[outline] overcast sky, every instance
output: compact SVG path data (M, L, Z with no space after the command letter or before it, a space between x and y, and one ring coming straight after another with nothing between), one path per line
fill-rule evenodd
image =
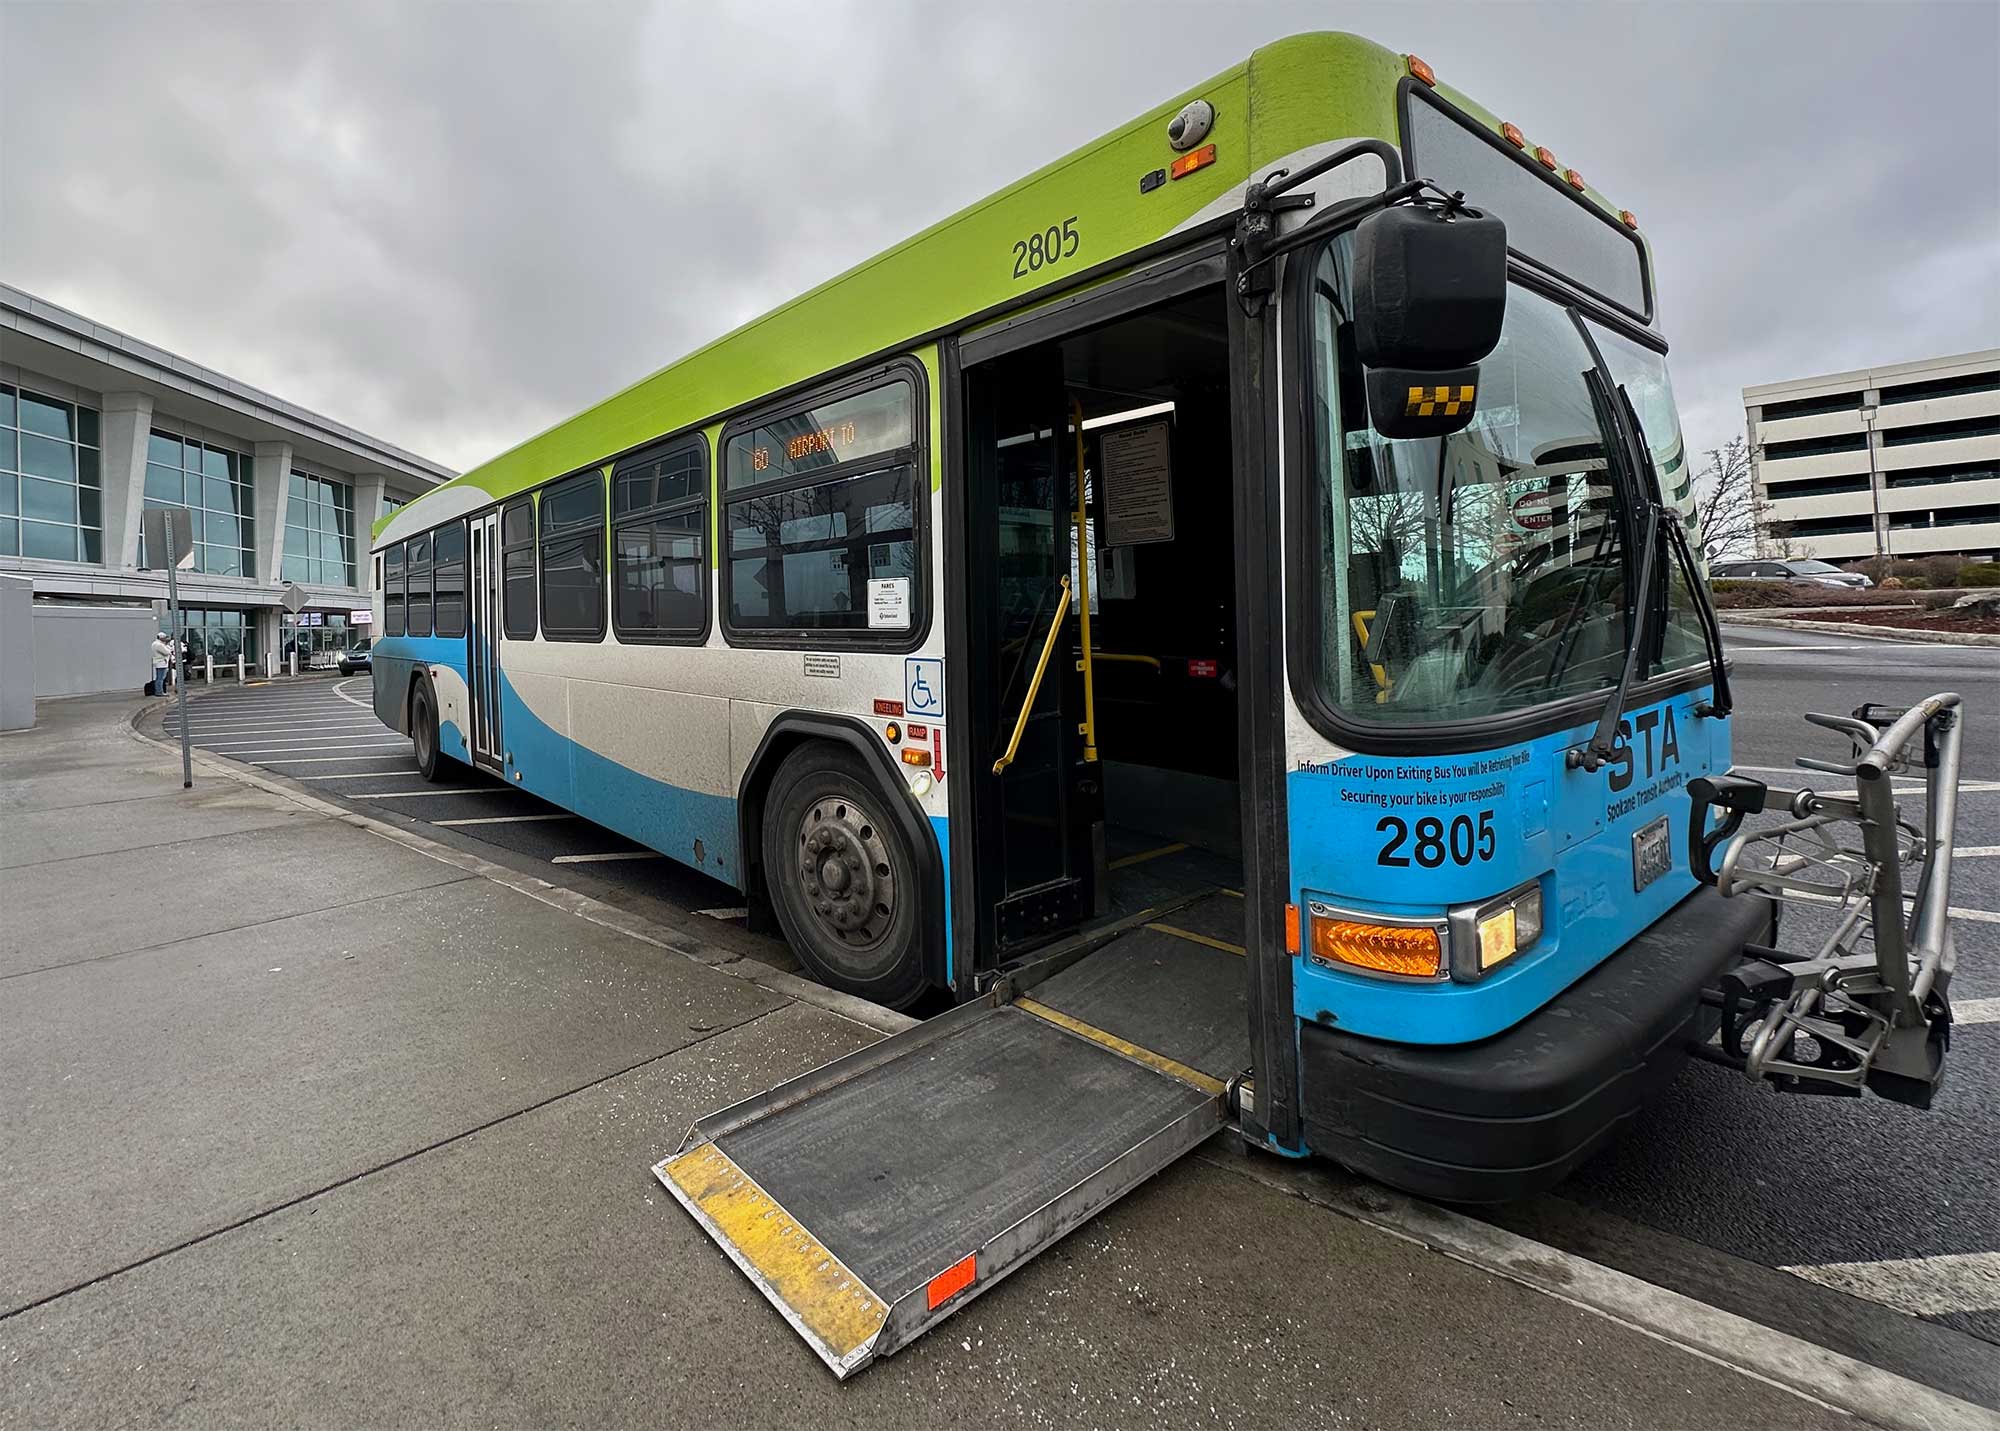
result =
M2000 9L1992 3L1542 5L1309 4L801 5L28 3L0 0L0 278L452 466L469 467L1290 32L1338 26L1416 54L1637 213L1654 244L1662 309L1690 443L1701 451L1740 431L1743 385L2000 345Z

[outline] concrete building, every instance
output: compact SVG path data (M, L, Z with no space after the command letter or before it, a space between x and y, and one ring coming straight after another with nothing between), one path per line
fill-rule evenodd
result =
M1760 554L1771 555L1788 539L1792 554L1836 561L1882 556L1907 557L1946 554L2000 559L2000 349L1750 387L1743 394L1754 485L1762 510L1758 540Z
M142 510L153 505L182 505L193 511L196 543L193 565L177 573L192 654L232 666L240 650L253 666L278 660L280 603L287 583L296 582L309 597L299 643L303 656L346 646L366 634L368 535L377 516L455 474L444 467L14 288L0 284L0 572L32 580L36 612L57 617L54 606L145 609L166 600L166 574L149 566L142 539ZM83 641L131 623L63 621ZM136 690L151 672L128 682Z

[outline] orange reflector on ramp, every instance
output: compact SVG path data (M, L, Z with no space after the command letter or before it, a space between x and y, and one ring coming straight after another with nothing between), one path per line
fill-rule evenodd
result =
M960 1261L930 1281L927 1290L928 1309L934 1309L972 1283L975 1276L975 1255L969 1254Z

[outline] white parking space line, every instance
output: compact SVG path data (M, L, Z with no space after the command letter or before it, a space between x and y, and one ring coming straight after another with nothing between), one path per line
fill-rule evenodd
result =
M2000 857L2000 846L1975 846L1973 847L1958 847L1953 850L1954 858L1958 859L1973 858L1993 858Z
M748 908L716 908L693 911L700 915L723 921L747 920Z
M1803 770L1796 767L1769 767L1757 765L1734 765L1730 773L1742 772L1779 775L1794 777L1801 783L1809 783L1813 778L1837 780L1843 778L1831 772ZM1959 794L1993 793L2000 790L2000 781L1976 780L1960 780ZM1898 775L1892 778L1898 783L1907 785L1920 794L1925 783L1921 777Z
M1917 1316L2000 1310L2000 1252L1981 1252L1866 1262L1792 1266L1780 1269L1810 1281Z
M356 773L346 773L298 777L303 782L315 782L391 778L405 774L415 776L418 772L412 767L409 771L386 770Z
M570 814L551 814L510 815L439 820L428 822L441 827L449 827L538 822L568 821L580 818Z
M357 676L346 681L336 684L331 690L331 694L341 701L366 709L373 709L372 701L364 701L346 692L346 686L363 679Z
M514 792L514 787L496 785L491 787L464 787L445 790L365 792L356 792L344 798L357 800L373 800L419 798L436 798L452 796L475 796ZM371 778L384 778L397 772L373 772Z
M331 756L311 756L261 760L256 763L268 766L291 764L349 763L353 761L372 760L377 761L399 759L401 754L393 752L375 754L362 754Z
M1951 1002L1952 1017L1954 1025L1964 1025L2000 1022L2000 997L1990 997Z
M629 852L612 852L593 854L579 854L563 855L552 857L551 863L564 864L604 863L656 859L663 858L655 851L631 851Z
M1948 905L1947 914L1952 918L1974 922L2000 924L2000 912ZM1833 896L1794 891L1786 893L1785 898L1834 905L1844 902ZM1906 896L1905 905L1912 904L1914 900Z
M270 735L291 732L300 733L354 731L384 731L390 729L375 722L342 719L335 721L299 723L293 722L201 725L190 725L187 732L194 738L228 735L259 734ZM176 728L167 730L166 734L177 737L180 732Z

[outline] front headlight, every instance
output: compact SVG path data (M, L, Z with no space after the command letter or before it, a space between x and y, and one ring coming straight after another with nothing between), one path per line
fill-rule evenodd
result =
M1479 904L1454 908L1448 915L1451 977L1458 982L1475 982L1537 943L1543 929L1543 905L1540 881L1531 881L1496 899Z

